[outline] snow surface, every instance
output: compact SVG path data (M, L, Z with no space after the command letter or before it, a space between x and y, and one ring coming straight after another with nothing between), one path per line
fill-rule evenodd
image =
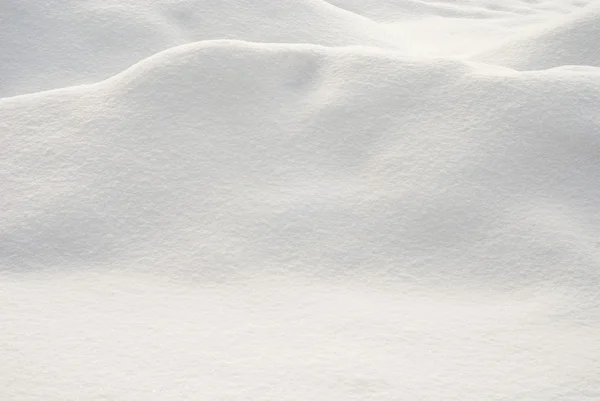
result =
M592 1L519 0L280 0L130 0L0 1L0 352L0 400L345 400L600 400L600 45L600 7Z

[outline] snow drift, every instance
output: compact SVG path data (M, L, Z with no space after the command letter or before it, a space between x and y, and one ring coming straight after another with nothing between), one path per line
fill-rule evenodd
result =
M600 7L588 7L573 15L551 24L542 28L535 29L534 32L524 37L517 37L498 47L487 51L475 58L480 61L504 66L520 70L540 70L565 66L587 66L600 67L600 47L595 44L600 42Z
M11 400L120 399L336 400L445 399L593 400L600 396L596 378L600 372L598 301L600 239L600 70L587 61L585 68L541 68L541 56L511 58L523 72L508 68L498 47L488 50L499 59L421 56L387 33L397 29L374 19L378 7L350 1L307 1L261 5L234 0L112 4L62 2L51 12L41 6L10 8L13 31L5 29L0 40L16 44L4 55L0 105L0 274L0 313L7 324L0 335L0 398ZM78 47L58 39L86 26L101 37ZM573 38L569 60L590 60L583 40ZM491 4L463 1L460 10L485 11L485 19L497 12ZM177 28L181 32L184 18L191 18L185 38L154 40ZM566 44L583 29L568 29L547 43ZM160 18L180 6L182 20L172 26ZM582 21L567 14L561 2L551 19ZM85 24L83 20L108 12L103 24ZM59 64L56 55L63 53L83 62ZM124 47L103 37L109 34L129 41ZM455 6L431 3L427 13ZM140 28L149 18L164 29ZM540 14L544 8L512 2ZM494 23L508 26L505 12ZM24 53L28 45L41 49L39 53ZM548 67L559 67L562 59L553 58ZM31 41L17 37L22 30Z
M600 235L596 223L599 188L589 184L600 172L597 160L599 145L597 108L600 103L600 76L593 74L521 74L503 70L493 71L460 62L420 62L378 51L216 41L187 45L164 52L103 83L6 99L0 103L6 184L4 214L5 257L26 269L41 264L69 265L90 259L119 257L120 253L146 254L151 265L166 258L171 269L209 264L242 265L255 257L262 266L293 261L320 270L330 263L348 273L355 269L435 270L437 279L453 274L463 279L472 274L510 276L512 285L528 284L531 279L564 280L564 268L578 270L599 262L594 242ZM564 241L567 226L576 240ZM228 254L224 261L214 260L223 250Z
M195 41L211 39L239 39L258 42L309 43L331 46L360 45L394 48L398 46L387 38L388 30L364 17L336 8L321 0L283 0L258 4L251 0L120 1L112 0L63 0L59 2L28 1L0 3L0 45L4 50L0 56L0 96L21 94L85 83L92 83L118 73L144 58L171 47Z

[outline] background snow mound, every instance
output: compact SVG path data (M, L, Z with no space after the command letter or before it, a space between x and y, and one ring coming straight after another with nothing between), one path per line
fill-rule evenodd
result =
M0 46L3 50L0 56L0 96L8 96L85 83L92 83L115 74L144 58L173 46L206 39L240 39L258 42L273 42L310 43L331 46L366 45L397 49L397 44L389 39L388 30L363 17L334 7L320 0L287 0L277 1L229 0L140 1L68 0L57 2L42 2L34 0L2 2L0 6Z
M0 97L4 97L81 84L96 82L116 74L143 59L171 47L203 40L232 39L266 43L305 43L328 46L367 46L402 52L407 56L430 57L444 56L459 57L480 54L482 61L515 67L541 64L539 57L554 53L572 63L581 61L595 66L595 47L576 49L578 43L594 43L595 30L593 20L571 23L582 27L558 28L559 39L551 31L541 35L541 46L537 51L536 38L524 44L507 45L506 49L484 53L513 34L520 34L519 27L539 24L547 21L547 14L563 15L587 4L586 0L570 6L555 1L542 3L513 0L500 5L495 2L452 1L358 2L354 0L302 0L262 1L246 0L163 0L159 1L69 0L46 2L25 0L0 3L0 49ZM545 64L557 65L550 59Z
M446 280L452 277L471 283L484 277L499 276L487 284L495 286L521 286L533 281L571 280L586 286L600 255L592 240L598 236L600 189L588 183L600 173L596 160L600 151L599 122L595 112L600 104L600 76L574 76L558 79L553 75L489 74L455 61L422 62L391 56L379 51L216 41L183 46L157 55L100 84L7 99L0 103L0 119L6 131L12 126L28 127L4 139L9 190L5 192L3 238L9 239L0 256L20 268L78 265L86 259L105 265L135 257L144 269L171 267L197 275L252 274L250 265L265 271L287 269L323 274L421 274L420 280ZM46 189L60 183L49 197Z
M536 30L528 36L519 36L505 44L487 51L474 57L476 60L521 70L539 70L572 65L600 67L600 46L596 45L600 40L600 8L596 6L586 8L582 11L566 17L558 18L556 23Z

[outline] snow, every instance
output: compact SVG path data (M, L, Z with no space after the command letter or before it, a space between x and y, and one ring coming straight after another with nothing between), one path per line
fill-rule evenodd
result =
M408 1L306 0L269 2L243 0L131 1L26 1L0 4L0 180L0 398L4 400L506 400L600 400L600 184L600 67L597 5L587 1Z
M592 44L600 42L600 7L587 7L563 20L543 26L526 36L516 38L479 56L477 60L521 70L539 70L571 65L600 67L600 49Z

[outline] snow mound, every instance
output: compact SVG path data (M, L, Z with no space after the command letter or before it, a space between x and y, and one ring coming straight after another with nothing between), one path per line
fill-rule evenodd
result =
M80 1L41 2L37 0L26 0L17 2L0 2L0 49L0 96L8 96L98 81L110 77L146 57L174 46L206 39L239 39L257 42L308 43L331 46L358 45L397 48L398 44L389 39L387 29L363 17L335 7L321 0L289 0L275 1L233 0L201 0L163 1L143 0L132 2L98 0Z
M475 60L521 70L539 70L565 66L585 66L600 67L600 46L595 45L600 42L600 7L586 7L582 11L558 19L557 23L538 29L527 36L521 35L501 46L488 50L473 58Z
M485 276L498 276L493 285L516 287L538 280L554 282L585 282L600 258L594 239L598 238L600 189L588 183L598 176L599 127L600 83L599 75L528 75L503 71L489 72L455 61L422 62L361 48L331 49L306 45L263 45L240 42L212 41L183 46L161 53L100 84L5 99L0 105L5 163L3 225L4 246L1 257L22 268L77 265L90 260L109 265L124 258L143 258L144 269L172 266L201 275L230 271L249 275L249 265L267 269L298 269L320 274L389 271L406 274L420 272L421 280L466 280L467 285Z

